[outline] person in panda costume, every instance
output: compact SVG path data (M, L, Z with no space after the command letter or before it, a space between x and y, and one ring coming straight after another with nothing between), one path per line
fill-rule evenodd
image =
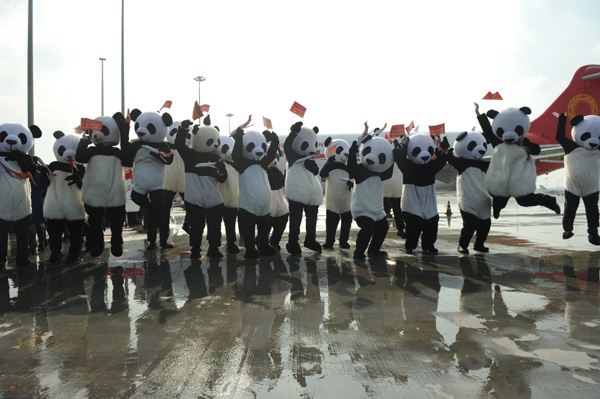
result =
M281 150L278 148L276 156L266 170L271 190L270 217L270 227L272 230L269 240L269 244L277 250L280 250L280 242L288 222L289 216L289 207L284 195L285 181L285 175L281 170L279 166L279 162L281 155Z
M160 247L164 249L173 248L173 245L168 243L168 232L165 228L166 221L164 217L165 185L165 165L171 164L173 160L173 155L166 140L169 126L173 123L170 113L143 112L136 108L131 111L131 119L135 122L134 130L139 139L129 142L129 131L121 133L122 149L130 156L134 158L133 171L133 183L131 195L131 200L145 210L146 219L147 239L148 243L147 250L153 250L157 249L156 243L157 231L160 231Z
M339 139L333 140L329 136L324 143L328 155L332 150L333 152L319 172L322 181L326 181L325 192L326 218L326 240L322 248L332 249L334 243L338 225L341 219L341 225L339 241L340 248L347 249L351 247L348 242L352 221L351 204L352 190L354 183L349 177L347 166L350 145L345 140Z
M224 135L220 135L220 146L217 153L224 162L227 173L227 178L225 182L219 184L219 188L224 201L223 218L225 229L227 245L227 252L230 254L235 254L240 252L239 248L236 243L237 239L236 226L238 215L239 191L239 175L237 171L232 157L235 141L232 137Z
M316 227L318 216L318 209L323 201L323 192L320 180L316 177L319 172L318 166L312 157L316 154L318 143L317 137L318 127L311 129L303 126L301 121L292 125L290 133L284 143L284 151L287 158L286 191L289 207L289 227L288 242L285 247L289 253L296 255L301 253L299 242L300 230L303 214L305 215L305 234L304 246L316 252L321 252L321 246L316 240Z
M9 231L14 228L17 243L16 260L17 266L26 266L30 264L28 256L28 240L31 215L32 211L31 198L31 187L28 176L32 176L36 171L36 164L34 158L28 154L34 144L34 138L40 138L42 134L41 130L34 124L29 127L16 123L2 123L0 127L0 156L2 163L0 167L0 192L2 196L2 203L0 207L0 269L4 268L7 260Z
M439 215L438 216L435 182L435 175L447 164L447 154L439 150L430 134L420 133L406 138L406 143L397 147L395 151L395 159L398 166L403 175L404 184L401 205L406 227L405 252L412 255L418 244L420 237L422 250L434 254L439 252L434 245L437 239Z
M570 122L572 126L571 134L572 140L566 137L565 131L567 118L565 114L560 114L556 135L556 140L563 148L565 152L564 162L565 168L565 200L563 220L563 239L570 239L573 235L573 223L580 200L583 199L586 214L588 230L588 241L594 245L600 245L600 238L598 234L599 218L598 202L599 198L600 182L600 116L594 115L583 116L579 115L575 116Z
M186 216L190 223L190 230L191 258L196 259L200 258L203 231L206 225L209 247L207 253L208 257L215 257L219 258L224 255L218 251L221 244L221 226L223 215L224 202L218 184L226 181L227 175L225 164L221 161L217 151L220 145L220 138L219 131L210 124L210 115L204 119L202 127L197 125L192 128L192 135L190 148L185 144L188 130L192 123L188 120L182 122L176 137L175 146L184 161L185 171L185 200Z
M371 138L367 136L360 146L360 164L356 162L359 147L356 141L353 142L348 155L347 168L350 179L354 179L355 183L351 199L351 214L360 229L357 235L353 259L360 260L365 259L365 250L372 257L387 256L386 252L380 250L385 239L389 226L383 206L383 189L382 182L392 177L394 159L392 147L388 141L379 137Z
M104 249L103 219L106 210L110 221L111 235L111 252L113 256L122 256L122 231L126 216L126 188L123 167L133 167L133 158L117 147L120 142L121 134L127 134L129 130L129 125L122 113L118 112L111 117L107 116L99 117L95 120L103 123L100 130L87 130L81 139L76 151L75 160L80 163L86 164L86 175L82 185L82 198L88 218L87 244L90 248L90 256L95 257L100 256Z
M183 200L185 195L185 174L183 161L175 146L175 138L181 123L180 121L174 121L170 127L167 136L167 142L170 150L173 154L173 160L171 164L165 165L165 185L163 215L163 226L160 232L161 237L168 237L170 233L170 226L171 212L174 198L178 193ZM186 145L190 146L191 138L191 134L188 129L186 137ZM186 221L182 224L186 227Z
M260 256L274 255L276 251L269 243L271 191L266 169L276 157L279 143L278 135L266 129L262 134L256 131L244 131L239 127L232 136L235 141L232 156L235 166L239 174L239 223L245 245L245 258L256 258ZM258 252L256 248L256 229L258 233Z
M486 176L486 187L492 198L493 218L498 218L501 211L506 205L510 197L514 197L519 205L527 207L540 205L552 210L557 214L561 213L555 197L544 194L535 194L536 182L536 175L535 162L532 155L538 155L541 151L539 145L530 141L525 136L529 129L530 123L529 115L531 111L528 107L516 108L508 108L500 112L491 109L485 114L479 114L479 105L475 103L475 111L484 136L494 149ZM488 117L493 120L491 126Z
M392 210L398 236L402 238L406 238L405 227L401 204L403 181L402 174L397 166L394 162L393 173L391 178L384 181L383 183L384 209L388 210ZM395 137L392 141L393 146L399 145L403 137Z
M468 246L475 232L477 233L474 245L475 250L481 252L489 252L488 248L484 245L491 227L491 197L485 185L485 174L490 164L483 159L488 147L484 136L477 132L463 132L457 136L453 148L453 152L448 158L448 163L457 170L458 176L456 185L457 191L458 204L463 222L463 227L460 234L458 252L465 254L469 253Z
M65 226L68 230L70 239L69 254L65 260L66 264L76 263L79 259L83 242L82 232L86 214L81 192L82 185L85 169L82 165L75 162L75 156L79 142L79 138L73 135L66 135L61 131L57 131L53 134L56 139L53 149L56 160L48 165L48 173L42 173L42 179L48 188L43 211L47 222L51 254L49 260L51 262L59 262L62 258L62 240Z

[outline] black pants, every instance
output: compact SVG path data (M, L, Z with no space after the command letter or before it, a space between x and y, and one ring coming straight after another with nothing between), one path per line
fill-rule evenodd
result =
M156 241L157 231L161 232L160 243L167 243L168 234L168 230L165 230L165 225L166 221L164 217L165 213L164 209L165 197L165 190L155 190L146 194L141 194L134 191L131 192L131 197L132 201L141 207L146 209L145 215L147 219L146 221L147 239L149 243L153 243ZM167 234L167 236L162 235Z
M290 223L289 231L288 242L298 242L299 240L301 221L302 223L303 211L305 216L305 242L316 242L316 227L318 215L318 210L319 206L315 205L308 205L295 201L289 201L289 225Z
M66 225L69 232L70 238L69 254L78 255L81 251L83 242L82 229L83 231L84 220L68 221L64 219L48 219L47 223L48 227L49 241L51 252L61 252L62 248L62 240Z
M4 262L6 260L8 253L8 241L11 224L14 229L16 236L17 250L17 254L16 258L17 264L22 263L28 263L29 231L31 215L29 215L24 218L13 222L1 219L0 220L0 262Z
M580 202L580 198L583 198L585 209L588 228L588 233L593 234L598 232L599 220L599 208L598 210L599 193L597 192L584 197L580 197L566 190L565 191L565 200L563 220L562 222L564 231L572 231L574 219Z
M335 242L335 238L338 225L341 219L341 224L339 240L340 243L346 243L348 242L352 221L352 216L350 211L340 214L327 210L326 215L326 243L331 245Z
M272 230L271 236L269 242L273 247L279 247L280 242L283 234L288 223L289 214L287 214L277 217L270 217L270 226Z
M467 248L475 232L477 233L475 243L475 247L483 246L488 236L491 226L491 219L480 219L476 216L470 213L460 210L463 222L463 227L460 234L459 242L459 246L463 248Z
M256 233L258 233L258 241L261 246L269 246L270 215L257 216L243 209L239 209L239 223L247 253L256 247Z
M516 202L521 206L527 207L536 206L543 206L547 208L552 209L556 203L556 198L545 194L530 193L526 195L518 197L515 197ZM496 219L501 210L505 208L510 197L496 196L492 195L492 201L494 216Z
M384 208L388 214L390 210L392 210L395 223L397 231L404 231L405 227L404 219L403 214L401 207L401 198L384 197Z
M207 226L207 238L210 248L217 249L221 246L221 224L223 216L223 210L224 206L222 203L216 206L209 208L204 208L185 201L186 212L190 225L190 230L189 234L192 254L199 254L201 250L202 238L205 226Z
M123 244L122 232L126 216L126 212L125 205L117 207L111 207L107 208L85 205L85 209L88 216L87 243L90 247L104 245L103 221L105 210L106 209L110 223L111 235L111 243L116 244Z
M160 229L160 239L161 243L166 243L170 233L170 227L171 211L174 199L177 193L172 191L164 190L164 202L162 218L162 226ZM184 193L179 193L182 198L184 198Z
M389 227L388 221L385 217L377 221L367 216L359 216L355 220L360 229L357 235L355 253L363 253L368 249L368 253L374 253L380 250L388 231Z
M404 212L404 218L406 226L406 234L405 249L413 250L417 247L420 236L421 238L422 248L426 250L433 247L437 239L439 216L437 215L429 219L424 219L408 212Z
M238 208L224 207L223 210L223 219L225 227L226 238L227 244L234 244L237 240L236 226L236 222L238 217Z

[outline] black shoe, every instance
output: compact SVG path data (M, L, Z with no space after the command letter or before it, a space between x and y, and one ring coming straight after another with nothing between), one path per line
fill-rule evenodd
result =
M175 247L171 244L167 242L162 242L159 244L162 249L171 249Z
M600 245L600 238L598 234L590 233L592 234L588 234L588 242L594 245Z
M564 231L562 235L563 240L564 239L568 239L574 236L574 233L571 231Z
M224 255L220 252L218 248L210 247L208 248L207 255L208 257L217 258L222 258Z
M410 254L410 255L414 254L414 249L410 248L405 248L405 252L406 254Z
M489 252L489 248L484 246L485 245L474 245L474 250L480 252L487 253Z
M263 256L272 256L276 254L277 252L277 250L271 246L270 245L266 245L264 246L260 246L259 245L258 250L262 257Z
M368 254L370 258L373 257L387 257L388 253L384 251L378 250L380 251L369 251Z
M457 251L460 253L465 254L469 254L469 250L468 249L464 247L458 246Z
M103 245L99 245L93 246L90 250L90 256L95 257L99 257L102 253L104 250L104 245L102 244Z
M436 254L439 252L438 249L433 246L426 248L422 248L423 251L431 253Z
M548 208L552 210L557 214L559 214L561 213L561 209L557 202L556 203L556 199L554 199L553 204Z
M62 258L62 253L59 251L52 251L49 259L47 260L51 263L59 262Z
M201 251L192 251L190 257L192 259L200 259L201 255Z
M257 251L255 247L247 247L244 256L244 258L249 259L255 259L260 257L260 253Z
M366 258L364 252L360 252L354 251L353 259L356 260L365 260Z
M123 254L123 249L122 244L118 243L120 244L111 244L111 254L116 257L121 257Z
M297 255L301 254L301 249L298 242L297 241L295 242L288 242L286 245L286 249L289 253L293 255Z
M493 215L494 219L498 219L500 214L500 209L493 208Z
M330 243L327 242L322 245L322 248L326 249L330 250L328 249L333 249L333 245L334 244Z
M156 244L155 242L151 242L146 248L147 252L148 251L156 250L157 248Z
M236 254L240 252L240 250L238 246L234 243L228 243L227 246L227 253L230 254Z
M314 241L305 241L304 244L305 247L319 253L323 252L322 251L321 246L318 242Z
M397 233L397 235L403 239L407 238L406 237L406 234L404 230L399 230Z
M350 244L347 241L343 242L340 241L339 246L340 248L344 249L348 249L350 248Z
M65 264L73 264L79 262L80 258L80 255L78 254L69 254L65 259Z

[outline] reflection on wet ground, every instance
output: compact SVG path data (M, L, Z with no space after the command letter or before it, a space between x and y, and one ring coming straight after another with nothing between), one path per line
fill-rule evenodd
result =
M391 258L359 262L351 259L352 252L338 249L318 254L306 250L302 256L281 255L257 260L245 260L240 254L217 259L190 260L186 235L175 233L175 250L142 252L144 235L128 229L124 257L85 258L82 263L72 267L45 262L45 257L30 268L8 270L0 278L0 397L83 397L280 398L499 397L503 398L596 397L600 377L599 251L550 251L544 256L531 256L527 250L508 253L511 237L491 237L492 254L460 256L455 254L455 232L440 232L440 255L407 256L400 249L402 240L385 242Z

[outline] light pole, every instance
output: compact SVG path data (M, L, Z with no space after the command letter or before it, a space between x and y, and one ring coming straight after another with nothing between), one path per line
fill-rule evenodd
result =
M29 0L28 5L28 34L27 57L27 64L28 66L27 73L28 113L28 126L34 125L34 115L33 70L33 0ZM28 154L35 155L35 143Z
M125 110L125 88L124 65L124 0L122 0L122 4L121 33L121 111L123 115L126 115Z
M106 58L99 58L99 59L101 62L102 67L101 68L101 114L99 115L104 116L104 80L103 65Z
M235 115L231 113L226 113L228 114L224 115L228 117L229 124L229 128L228 132L231 133L230 122L230 118Z
M194 77L193 79L198 82L199 90L199 94L198 105L200 106L202 105L201 100L200 90L201 82L205 81L206 79L205 77L201 76L196 76L198 77Z

